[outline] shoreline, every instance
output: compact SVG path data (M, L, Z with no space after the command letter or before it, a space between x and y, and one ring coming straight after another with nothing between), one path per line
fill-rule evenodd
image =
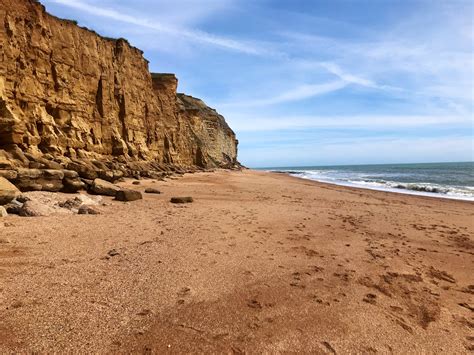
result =
M309 178L296 176L296 174L291 172L282 171L262 170L253 170L258 171L272 173L285 175L304 180L309 181L317 182L322 184L326 184L345 187L359 189L374 191L386 192L407 195L426 197L461 201L474 202L474 197L451 196L446 194L429 192L418 191L406 189L400 189L389 187L385 188L381 187L361 186L355 183L349 183L329 181L318 180Z
M468 201L429 198L327 184L280 174L249 170L237 171L220 170L213 173L202 172L164 181L140 180L139 186L128 180L120 186L142 191L153 186L163 193L155 195L144 194L143 200L123 203L104 196L97 215L56 215L30 218L10 216L0 221L0 352L147 352L152 353L215 352L392 352L396 353L445 352L467 353L474 345L469 337L474 326L471 319L474 288L470 271L474 268L474 233L472 204ZM195 202L183 205L170 204L170 197L191 196Z

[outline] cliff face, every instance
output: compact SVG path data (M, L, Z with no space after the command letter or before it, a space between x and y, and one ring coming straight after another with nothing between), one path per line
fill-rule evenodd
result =
M55 164L80 172L78 165L94 170L118 170L127 175L158 170L225 167L229 168L237 166L237 139L222 117L199 100L183 95L176 95L177 80L173 74L151 74L141 51L131 46L123 39L114 40L101 37L94 32L79 27L71 21L58 19L46 13L42 5L33 0L0 0L0 169L13 169L33 167L45 168Z

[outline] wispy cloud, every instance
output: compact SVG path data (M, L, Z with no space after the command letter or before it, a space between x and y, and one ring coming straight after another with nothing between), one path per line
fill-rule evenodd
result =
M340 80L321 84L305 84L279 94L268 97L262 98L242 100L219 104L218 106L222 108L235 107L243 107L250 108L248 107L266 106L298 101L299 101L322 95L342 89L348 85L345 81Z
M311 129L363 129L372 131L394 129L400 129L446 125L454 126L461 125L468 127L471 122L469 117L463 116L401 115L364 115L342 116L286 116L282 117L274 116L264 117L256 115L250 118L246 115L234 115L230 114L229 119L232 123L232 127L239 132L277 131Z
M50 0L50 2L84 11L93 15L154 30L163 33L214 46L242 53L254 55L260 55L271 54L271 50L267 50L262 47L250 42L235 40L227 37L219 36L195 29L180 28L150 20L146 18L138 17L121 13L115 10L101 7L84 2L80 0Z

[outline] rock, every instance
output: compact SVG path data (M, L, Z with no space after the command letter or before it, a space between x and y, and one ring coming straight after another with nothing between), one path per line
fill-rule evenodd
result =
M99 178L100 178L107 181L112 182L116 180L115 176L113 171L107 170L100 170L98 173Z
M31 217L48 216L55 212L55 210L51 207L38 201L32 200L31 200L24 203L19 212L19 215L23 217Z
M93 205L95 206L100 205L103 198L99 196L91 196L84 194L79 194L79 195L75 197L75 199L79 199L82 203L82 204L89 205Z
M87 185L83 182L82 182L80 178L64 178L63 181L63 192L72 193L85 189Z
M63 169L62 165L56 162L48 160L47 160L43 163L47 169L54 170L63 170Z
M83 205L79 207L78 214L84 215L97 215L101 213L98 210L91 206L87 205Z
M115 250L117 249L112 249L108 251L107 255L110 257L112 257L120 255L121 254L117 251Z
M172 197L170 201L171 203L180 204L187 203L191 203L193 202L193 198L191 197Z
M145 193L152 194L161 194L161 191L157 190L159 189L151 188L146 188L145 191Z
M64 178L74 179L79 178L79 174L75 171L71 170L62 170L63 174L64 174Z
M177 93L177 78L172 74L153 74L149 72L149 65L142 52L123 39L114 40L101 37L94 32L77 26L73 21L66 21L48 15L38 0L2 0L0 8L0 37L1 49L0 72L0 169L31 168L60 170L64 168L78 172L81 178L92 180L99 178L112 181L118 180L114 170L122 171L127 176L150 176L152 170L159 171L158 163L170 170L164 162L180 162L177 171L187 171L191 168L203 167L207 168L232 166L237 163L237 138L222 116L198 99ZM33 190L56 190L58 187L32 181L28 186ZM109 171L113 171L112 179Z
M17 175L17 172L14 170L0 170L0 177L2 177L8 180L12 180L16 179Z
M8 215L7 210L2 206L0 206L0 218L5 217L9 216Z
M78 209L82 204L82 200L76 197L77 198L67 200L59 203L58 204L60 207L65 208L70 210L74 209Z
M91 166L85 164L81 164L76 162L72 162L67 165L67 170L72 170L77 172L81 178L92 180L97 179L98 175L94 168Z
M60 170L42 169L18 169L17 178L12 182L22 191L45 191L56 192L60 191L63 187L62 181L64 177L64 173Z
M133 181L132 184L135 185L140 185L140 181Z
M19 215L23 205L23 203L16 201L18 200L14 200L8 204L4 205L4 207L6 210L8 214L10 214Z
M9 203L19 195L20 195L20 192L17 187L13 185L13 184L3 177L0 177L0 205L3 205Z
M31 161L33 162L29 162L28 167L31 169L41 169L45 167L44 164L37 162Z
M138 200L143 198L141 193L139 191L131 190L120 190L116 192L115 198L116 200L121 201L133 201Z
M29 201L32 200L28 197L24 195L20 195L16 197L16 201L18 201L20 203L26 203L24 202Z
M120 189L119 187L107 181L100 179L95 179L90 189L94 194L110 196L116 196L116 193L121 190Z

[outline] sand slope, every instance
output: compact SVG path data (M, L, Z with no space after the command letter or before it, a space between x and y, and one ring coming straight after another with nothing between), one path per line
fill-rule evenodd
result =
M413 353L426 352L467 353L474 348L474 276L474 203L396 194L327 185L276 174L249 171L241 172L221 172L187 175L182 179L156 183L145 181L133 188L157 187L164 192L160 195L145 195L143 200L125 204L105 199L108 205L101 207L102 214L95 216L62 216L31 218L10 217L0 221L0 352L39 351L112 352L116 351L189 352L280 352L293 351L322 353L375 352ZM169 197L193 195L195 203L172 206Z

